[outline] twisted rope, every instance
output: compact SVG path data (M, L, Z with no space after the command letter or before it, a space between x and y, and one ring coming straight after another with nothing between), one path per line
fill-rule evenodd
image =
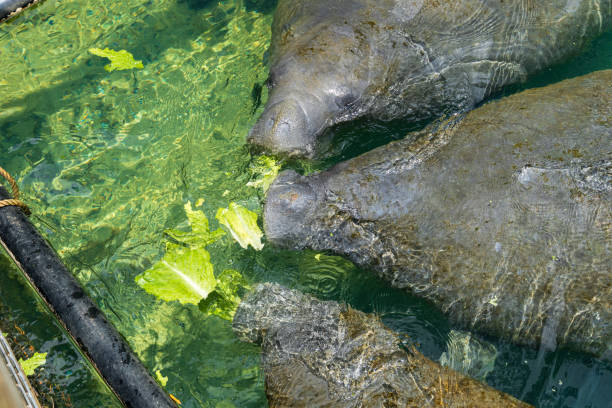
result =
M8 206L16 206L22 209L25 214L29 216L31 212L28 206L24 202L19 199L20 192L18 186L16 182L7 171L0 167L0 175L6 179L9 183L11 187L12 191L13 198L11 199L0 200L0 208Z

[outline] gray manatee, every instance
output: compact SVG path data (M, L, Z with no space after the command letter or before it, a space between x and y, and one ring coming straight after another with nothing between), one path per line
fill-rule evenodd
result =
M329 126L363 116L386 120L401 118L417 121L438 117L444 113L466 110L506 85L524 80L528 75L577 53L588 41L608 28L612 21L612 0L283 0L279 0L273 24L269 84L271 89L265 110L251 131L249 141L268 150L289 155L311 157L316 153L316 138Z
M265 374L266 392L270 407L419 407L435 406L453 408L465 407L500 408L529 406L506 394L427 359L411 345L403 346L397 334L385 327L377 317L368 315L332 301L321 301L296 291L268 283L256 287L239 306L233 321L234 332L243 340L260 344L263 352L263 367Z
M264 226L268 240L280 246L331 251L349 258L357 264L372 269L394 286L431 300L459 326L484 332L521 344L554 349L560 345L590 353L606 360L612 360L612 70L605 70L493 101L466 114L464 118L440 123L406 139L376 149L318 174L303 177L292 171L283 171L268 190L264 213Z

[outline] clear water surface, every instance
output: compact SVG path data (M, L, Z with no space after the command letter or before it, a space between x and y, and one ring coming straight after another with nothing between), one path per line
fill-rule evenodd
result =
M261 192L248 186L251 157L245 145L245 136L261 110L267 92L258 93L267 76L267 59L273 3L263 0L173 0L145 1L48 0L0 28L0 164L16 177L34 214L33 220L94 299L151 371L159 370L169 379L165 389L181 400L183 407L266 407L259 347L239 342L232 333L230 323L214 316L206 317L195 307L163 302L142 291L133 278L159 260L164 250L163 229L188 226L182 205L204 198L203 210L214 225L215 210L235 201L261 214ZM242 249L227 236L209 248L216 271L235 268L253 282L274 281L315 294L322 298L344 301L363 311L379 313L389 326L411 336L425 354L436 360L456 342L447 321L430 305L395 290L343 259L307 252L287 252L266 246L262 252ZM5 256L0 256L0 329L6 333L19 358L37 351L49 352L47 364L31 378L43 401L54 406L115 407L119 404L90 369ZM482 339L498 349L487 383L540 407L612 407L612 367L594 359L565 351L549 352L520 348L492 339ZM305 171L324 167L404 135L413 126L402 121L386 124L363 121L333 128L328 158L318 163L291 163ZM612 68L612 34L600 38L581 56L507 92L546 84L599 69ZM107 72L102 68L107 62L86 52L89 47L126 49L145 64L143 70Z

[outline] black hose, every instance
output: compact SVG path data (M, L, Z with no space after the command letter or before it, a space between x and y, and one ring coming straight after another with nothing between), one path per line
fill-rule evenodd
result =
M63 264L54 251L18 207L9 206L0 208L0 241L31 283L67 330L110 387L127 407L140 408L177 407L153 379L117 331L106 319L98 308L86 294L78 282ZM0 200L10 198L8 192L0 185Z
M40 0L0 0L0 22L19 13L28 7L38 2Z

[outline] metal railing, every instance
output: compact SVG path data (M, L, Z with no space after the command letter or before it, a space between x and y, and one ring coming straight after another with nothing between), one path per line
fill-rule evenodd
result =
M21 366L15 357L8 343L3 334L0 334L0 408L41 408L38 400Z

